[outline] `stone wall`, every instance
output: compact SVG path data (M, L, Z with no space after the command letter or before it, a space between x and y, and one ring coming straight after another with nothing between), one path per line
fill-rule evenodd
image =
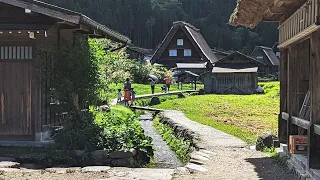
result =
M169 126L170 127L174 130L176 136L182 138L186 140L188 140L192 143L192 147L193 147L197 150L199 150L199 148L197 145L200 139L198 135L194 132L180 124L175 123L174 121L169 118L165 117L163 113L162 112L156 115L159 115L160 119L159 121L164 124Z

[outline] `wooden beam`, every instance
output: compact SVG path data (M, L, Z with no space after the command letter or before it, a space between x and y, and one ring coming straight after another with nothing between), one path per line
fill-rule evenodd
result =
M289 114L285 112L281 112L283 113L280 115L282 115L282 119L287 120L285 121L289 120Z
M292 135L297 135L298 133L298 127L296 126L292 123L292 118L290 117L296 116L298 116L297 96L297 79L298 74L296 66L297 59L298 53L298 46L294 43L289 49L288 55L289 54L287 67L288 71L288 81L287 79L288 85L287 87L288 89L287 99L288 111L290 118L288 119L287 124L287 142L290 142L289 137Z
M308 167L311 168L318 168L320 163L320 159L318 151L319 147L319 143L318 139L319 137L314 133L315 131L315 124L319 125L320 123L320 83L320 48L319 50L320 44L320 32L318 31L311 35L311 44L310 75L310 79L309 84L311 95L311 105L310 118L311 116L310 127L308 133Z
M293 116L292 119L292 123L298 126L307 130L308 130L310 126L310 122L306 120L296 117Z
M318 135L320 135L320 125L316 125L315 123L314 128L314 133Z
M71 11L67 13L67 10L54 6L47 5L47 8L43 2L40 6L39 4L41 3L36 3L32 1L14 0L0 0L0 2L25 9L28 9L34 12L58 19L66 21L72 23L79 24L80 20L80 16L79 14L71 13Z

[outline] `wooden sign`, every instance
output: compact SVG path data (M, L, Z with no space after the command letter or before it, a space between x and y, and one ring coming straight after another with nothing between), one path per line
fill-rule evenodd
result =
M307 136L293 135L294 136L290 136L289 149L291 154L305 154L307 153L308 143L308 138Z

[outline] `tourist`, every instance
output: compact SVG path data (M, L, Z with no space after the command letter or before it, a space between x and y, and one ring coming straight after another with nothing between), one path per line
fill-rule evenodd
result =
M171 83L171 79L169 75L165 78L165 81L167 89L167 93L169 93Z
M134 103L134 102L136 98L136 91L135 93L134 88L131 88L131 104L133 107Z
M130 78L127 78L125 83L124 86L124 93L125 91L124 97L126 107L128 104L130 100L131 102L131 83L129 79Z
M150 80L149 78L151 89L153 95L155 91L155 81L154 80L150 78Z
M117 99L117 103L120 103L122 99L122 94L121 89L118 89Z

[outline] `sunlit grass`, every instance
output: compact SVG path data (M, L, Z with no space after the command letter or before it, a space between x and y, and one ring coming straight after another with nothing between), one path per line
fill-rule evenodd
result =
M215 95L191 96L184 99L180 99L170 100L154 107L165 109L170 109L183 111L189 119L190 119L203 124L208 125L240 138L249 143L255 142L258 136L265 132L272 132L277 134L277 119L279 111L279 96L277 96L279 84L278 82L274 82L270 83L264 83L263 86L268 87L264 90L269 92L263 95Z

